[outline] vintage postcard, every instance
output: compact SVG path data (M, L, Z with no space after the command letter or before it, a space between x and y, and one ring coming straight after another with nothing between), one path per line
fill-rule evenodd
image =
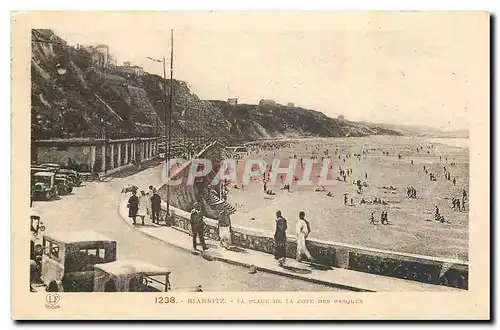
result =
M490 14L484 12L17 12L12 13L12 284L12 317L17 320L109 319L214 320L253 319L284 320L459 319L490 319L490 196L489 192Z

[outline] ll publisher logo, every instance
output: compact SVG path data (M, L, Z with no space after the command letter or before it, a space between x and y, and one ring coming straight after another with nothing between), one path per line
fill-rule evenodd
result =
M60 306L59 307L60 296L57 294L47 294L46 298L46 302L47 302L45 306L46 308L55 309L59 308Z

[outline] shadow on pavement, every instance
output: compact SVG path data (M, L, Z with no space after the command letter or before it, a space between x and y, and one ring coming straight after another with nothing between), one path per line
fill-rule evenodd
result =
M218 247L218 245L210 243L206 243L206 246L209 248L213 249L217 249Z
M312 263L308 265L310 267L315 270L326 271L333 269L331 267L319 264L316 264Z
M248 254L248 251L245 250L241 248L234 246L232 246L227 249L230 251L239 253Z
M308 269L293 267L294 266L283 265L282 268L293 273L300 274L308 274L312 273L312 271Z

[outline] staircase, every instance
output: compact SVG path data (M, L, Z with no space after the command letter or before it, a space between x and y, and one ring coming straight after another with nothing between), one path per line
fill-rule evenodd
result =
M204 198L207 203L214 209L219 212L223 210L227 211L229 215L235 213L236 209L228 203L218 197L215 191L205 190L204 194Z

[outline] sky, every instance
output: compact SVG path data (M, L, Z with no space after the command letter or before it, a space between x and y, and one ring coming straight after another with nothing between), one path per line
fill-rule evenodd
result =
M327 18L318 19L323 23L269 26L252 23L232 26L193 24L188 20L182 25L177 24L174 29L174 78L186 81L193 92L203 99L225 99L236 96L240 103L256 104L261 99L272 99L281 104L292 102L299 106L320 111L331 117L343 115L350 120L360 120L383 123L432 126L443 130L467 129L474 109L485 105L477 86L485 86L484 65L478 68L478 63L489 62L489 51L485 46L485 38L478 37L479 21L461 16L444 18L438 15L422 17L411 16L390 20L370 16L339 20L329 26ZM119 63L130 61L152 73L162 74L162 64L147 60L147 56L157 58L166 57L169 65L170 51L170 25L158 17L139 19L125 15L111 24L97 21L82 28L80 24L60 24L52 30L72 45L107 44Z

